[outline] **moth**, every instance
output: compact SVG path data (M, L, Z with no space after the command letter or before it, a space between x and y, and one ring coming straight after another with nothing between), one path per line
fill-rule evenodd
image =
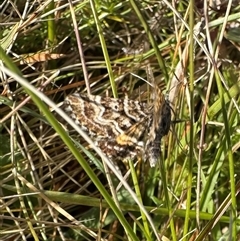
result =
M161 149L160 145L162 137L168 134L170 128L171 118L171 108L169 103L165 98L160 89L155 88L153 94L153 102L150 104L126 98L122 99L118 99L107 97L102 97L98 95L87 95L75 93L68 96L65 100L65 111L74 119L76 123L94 139L97 146L111 159L115 161L126 159L134 159L137 155L149 161L151 167L155 166L160 156Z

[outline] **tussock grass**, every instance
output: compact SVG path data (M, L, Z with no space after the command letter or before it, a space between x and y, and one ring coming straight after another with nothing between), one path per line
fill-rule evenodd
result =
M239 98L240 89L239 78L239 7L236 1L216 6L208 6L206 12L201 4L191 5L187 2L181 2L173 6L169 1L89 1L28 1L4 2L1 7L1 49L0 120L1 126L0 143L1 223L0 240L103 240L107 239L122 240L238 240L240 221L238 217L239 203L237 196L239 191ZM162 151L159 165L151 169L147 162L130 163L122 169L123 178L114 167L103 165L107 161L100 152L96 153L89 148L90 138L80 131L80 135L72 129L67 131L63 113L58 110L67 94L77 92L122 98L127 94L129 99L151 102L152 88L142 78L157 85L167 95L173 110L173 123L169 135L162 140Z

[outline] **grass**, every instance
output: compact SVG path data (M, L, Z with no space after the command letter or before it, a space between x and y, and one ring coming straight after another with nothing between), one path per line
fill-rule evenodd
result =
M239 18L239 5L229 2L224 5L208 7L206 13L198 2L195 6L183 1L173 6L169 1L98 1L91 0L74 2L48 1L29 2L19 1L15 4L7 0L2 8L1 42L0 57L5 65L1 65L0 146L1 225L0 240L97 240L111 239L118 240L239 240L238 195L240 188L239 177L239 95L240 91L239 76L239 28L236 22ZM77 92L122 98L126 95L131 99L155 103L151 98L152 87L142 78L159 87L169 99L174 114L170 132L162 141L162 151L159 163L155 168L150 168L148 162L134 160L123 166L121 174L103 154L101 150L88 148L94 145L93 140L69 119L60 107L67 94ZM209 17L201 24L201 17L205 14ZM66 122L73 126L66 130Z

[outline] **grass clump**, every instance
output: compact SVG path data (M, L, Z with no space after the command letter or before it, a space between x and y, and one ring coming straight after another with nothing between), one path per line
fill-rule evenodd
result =
M154 2L148 1L90 1L64 2L60 1L16 2L5 1L6 5L2 8L1 43L1 70L0 121L1 125L0 142L1 226L0 236L2 240L93 240L97 239L134 240L226 240L239 240L238 198L239 184L238 176L239 154L239 55L238 31L239 6L233 2L205 7L198 3L181 2L173 6L167 1ZM143 79L155 84L168 96L174 114L170 133L162 142L161 158L156 168L151 169L148 164L141 161L134 167L131 161L122 171L124 178L109 164L100 151L94 152L88 147L92 140L79 129L80 134L65 128L64 114L58 108L68 94L75 92L122 98L127 94L129 99L150 102L152 89Z

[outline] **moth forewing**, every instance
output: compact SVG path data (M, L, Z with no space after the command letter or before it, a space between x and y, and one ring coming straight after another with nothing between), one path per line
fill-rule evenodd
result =
M92 137L96 139L96 145L110 158L115 159L132 159L140 154L145 152L144 158L149 160L151 168L156 165L158 157L160 157L160 142L162 137L168 133L170 127L171 109L169 104L160 90L156 87L154 90L154 101L150 106L147 103L128 99L114 99L114 98L89 95L74 94L67 97L65 101L65 109L76 122L80 126L89 133Z

